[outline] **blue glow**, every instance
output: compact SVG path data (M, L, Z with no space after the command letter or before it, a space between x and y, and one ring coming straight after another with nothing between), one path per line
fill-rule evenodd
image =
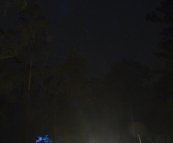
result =
M38 140L37 138L36 143L42 142L47 143L51 143L52 141L50 137L49 139L47 134L45 137L38 136Z

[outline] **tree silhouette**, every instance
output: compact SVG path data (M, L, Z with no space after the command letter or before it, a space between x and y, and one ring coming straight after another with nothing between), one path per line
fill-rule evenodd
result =
M124 60L122 62L114 64L110 72L106 75L104 83L105 85L105 92L107 96L103 98L105 102L104 102L106 109L107 107L106 111L108 118L110 126L114 125L114 133L115 131L118 137L119 135L119 139L123 140L123 135L128 135L128 126L134 122L136 121L145 123L148 121L144 120L148 116L149 110L145 110L150 108L150 96L152 95L150 82L151 74L150 70L148 67L137 62Z
M166 28L162 30L161 34L161 40L159 44L158 45L158 52L154 52L154 55L159 57L163 59L165 63L165 68L161 68L155 73L158 73L162 75L162 76L159 81L156 85L157 94L157 98L155 98L155 101L157 101L156 106L156 111L158 114L157 118L158 122L158 127L160 127L161 128L157 130L162 130L162 134L166 136L172 137L173 127L172 121L173 99L173 95L172 97L173 91L173 33L173 1L169 0L163 0L161 4L161 7L157 8L156 11L151 14L147 14L147 20L149 20L155 22L162 23L166 25ZM166 122L165 120L166 117Z
M25 0L19 1L9 1L9 6L14 7L18 10L19 14L19 18L15 26L7 31L1 29L0 36L0 46L1 78L1 83L0 81L1 87L1 99L11 99L4 102L8 102L13 99L16 104L15 107L21 107L20 112L20 117L17 122L22 121L19 124L19 129L21 126L21 136L25 132L23 127L23 122L28 122L27 125L29 125L30 115L30 108L32 104L31 99L30 95L35 93L35 89L30 84L35 84L38 78L34 79L38 73L41 73L39 78L47 78L47 75L43 74L45 70L44 70L46 63L47 58L44 59L43 57L48 57L53 53L51 47L53 47L53 36L51 35L51 31L50 26L46 19L43 17L42 10L41 6L39 1L27 1L27 5ZM36 62L41 59L45 62L39 66L42 66L41 71ZM26 115L26 109L27 111L27 116L23 117L22 113ZM3 5L6 10L6 12L9 8ZM29 141L28 136L25 141L27 142ZM6 114L7 118L10 116ZM5 110L5 106L2 111ZM8 16L8 14L4 16Z

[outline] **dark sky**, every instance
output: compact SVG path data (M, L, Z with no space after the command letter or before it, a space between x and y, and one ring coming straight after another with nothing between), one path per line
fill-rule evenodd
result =
M160 0L42 0L44 7L44 12L47 18L52 25L54 33L56 37L58 53L57 54L58 58L54 62L60 59L60 60L64 58L66 52L71 48L76 48L87 55L87 56L92 63L95 68L96 72L102 75L109 70L110 66L116 62L122 60L123 58L135 60L148 65L155 68L160 66L160 60L152 55L152 52L157 50L156 46L159 41L159 32L161 32L163 26L159 24L151 22L146 21L145 17L147 13L153 12L160 3ZM13 17L15 20L15 13Z
M156 57L152 56L152 52L156 50L156 46L159 41L159 33L162 29L162 26L156 23L149 22L145 20L146 14L154 11L156 7L160 5L160 0L43 0L43 4L45 4L45 12L48 18L53 25L53 29L56 34L59 52L59 57L60 59L65 55L63 54L71 48L77 48L86 54L96 67L96 70L102 71L102 73L107 69L116 61L126 58L138 61L142 63L147 64L151 67L159 67L159 61Z

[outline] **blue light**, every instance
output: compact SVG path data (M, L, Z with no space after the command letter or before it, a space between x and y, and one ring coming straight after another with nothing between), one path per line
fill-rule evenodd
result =
M38 136L38 140L37 138L36 143L42 142L47 143L51 143L52 141L50 137L49 139L47 134L45 137Z

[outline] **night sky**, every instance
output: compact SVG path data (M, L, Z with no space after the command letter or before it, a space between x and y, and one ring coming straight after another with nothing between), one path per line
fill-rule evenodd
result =
M159 0L139 0L141 1L133 0L94 0L96 1L88 0L48 0L43 0L44 10L46 17L52 25L56 37L58 52L58 59L53 62L55 62L62 59L67 51L72 48L76 48L81 52L85 53L91 62L92 62L96 72L102 75L109 70L110 66L124 58L133 60L141 62L142 64L146 64L152 68L156 68L161 65L159 59L153 56L152 53L153 51L157 50L157 45L159 41L159 32L161 32L163 25L158 24L151 22L146 21L145 17L147 13L150 13L155 10L155 8L159 6L160 2Z

